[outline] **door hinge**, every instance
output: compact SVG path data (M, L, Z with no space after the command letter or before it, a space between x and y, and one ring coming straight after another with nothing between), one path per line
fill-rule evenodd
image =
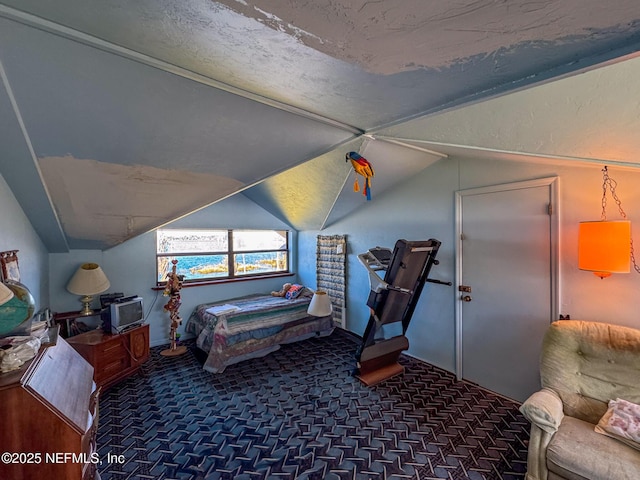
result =
M548 215L553 215L553 206L550 202L548 205Z

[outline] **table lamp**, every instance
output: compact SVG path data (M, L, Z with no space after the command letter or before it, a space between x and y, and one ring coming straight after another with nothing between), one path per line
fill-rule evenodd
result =
M110 283L106 276L98 264L94 263L84 263L77 270L70 280L67 286L67 290L71 293L83 296L79 301L83 304L83 308L80 312L81 315L93 315L91 304L94 295L104 292L110 287Z

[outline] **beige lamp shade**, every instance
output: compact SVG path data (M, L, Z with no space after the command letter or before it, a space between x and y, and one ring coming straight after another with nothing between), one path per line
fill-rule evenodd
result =
M91 308L92 296L105 291L110 287L110 283L106 276L97 263L85 263L77 270L67 285L67 290L72 293L84 296L79 300L83 305L81 312L82 315L91 315L94 313Z
M332 307L331 302L329 296L326 292L322 291L316 291L313 296L308 308L307 313L314 316L320 317L329 316L332 312Z
M2 305L6 303L14 297L14 293L3 283L0 282L0 305Z
M106 276L98 264L94 263L83 263L72 277L67 286L67 290L72 293L79 295L93 295L104 292L110 287L110 283Z
M598 221L580 222L579 230L578 267L582 270L592 271L596 275L602 278L608 277L613 273L630 273L631 233L630 221L620 220L622 221Z

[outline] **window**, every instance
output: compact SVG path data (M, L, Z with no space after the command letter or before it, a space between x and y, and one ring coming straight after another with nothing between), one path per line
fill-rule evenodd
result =
M179 275L184 275L185 282L229 279L254 276L273 275L289 271L289 256L288 231L282 230L180 229L162 229L157 231L157 284L165 283L167 274L172 270L172 260L177 260L176 270Z

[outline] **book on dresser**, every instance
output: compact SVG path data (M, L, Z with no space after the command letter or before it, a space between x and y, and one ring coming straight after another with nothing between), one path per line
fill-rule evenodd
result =
M118 333L104 332L101 328L70 337L67 342L94 367L94 380L99 387L107 388L137 372L150 355L149 342L149 324L143 324Z
M3 459L0 463L0 478L28 480L46 478L72 480L90 480L99 478L97 467L99 460L96 445L98 398L100 390L93 380L93 368L61 337L57 337L55 343L42 347L34 358L17 369L0 375L0 450L3 454Z

